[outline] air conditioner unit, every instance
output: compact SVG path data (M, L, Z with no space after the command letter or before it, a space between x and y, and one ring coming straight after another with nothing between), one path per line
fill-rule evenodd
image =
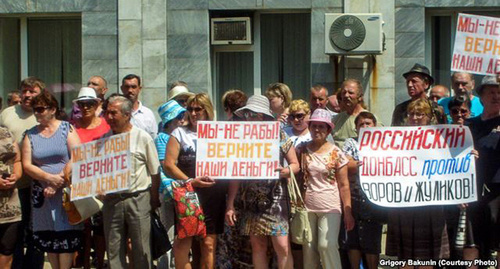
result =
M325 54L353 55L368 54L381 54L384 49L384 35L382 29L383 22L381 14L378 13L366 14L330 13L325 15Z
M211 45L220 45L243 44L252 44L251 31L251 25L249 17L231 17L227 18L211 18Z

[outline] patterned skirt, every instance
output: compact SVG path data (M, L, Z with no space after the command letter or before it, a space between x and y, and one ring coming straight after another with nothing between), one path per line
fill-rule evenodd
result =
M278 180L263 180L249 181L242 183L240 191L241 196L240 213L238 225L241 235L247 235L270 236L286 236L289 232L289 199L286 179Z

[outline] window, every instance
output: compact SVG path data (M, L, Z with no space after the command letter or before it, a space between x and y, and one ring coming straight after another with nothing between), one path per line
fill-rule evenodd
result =
M81 85L81 18L66 17L48 18L35 17L31 18L21 17L23 18L0 18L0 63L5 67L3 72L0 76L0 85L2 92L2 96L6 96L8 92L18 89L20 80L28 76L35 76L40 78L46 83L47 89L55 95L62 107L69 111L72 105L71 101L76 97Z

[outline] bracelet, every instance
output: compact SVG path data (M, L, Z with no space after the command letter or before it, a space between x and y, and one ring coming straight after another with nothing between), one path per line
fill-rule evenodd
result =
M189 178L184 182L187 183L188 183L194 180L194 178Z

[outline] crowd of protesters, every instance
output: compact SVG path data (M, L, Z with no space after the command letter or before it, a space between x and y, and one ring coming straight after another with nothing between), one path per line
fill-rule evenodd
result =
M386 247L386 254L401 260L474 259L491 259L495 250L500 261L500 105L499 77L485 76L476 88L473 74L454 72L451 78L452 98L445 86L437 85L426 66L416 64L404 74L409 100L397 105L392 116L392 126L420 126L440 124L456 124L469 126L473 136L477 169L478 201L456 206L430 206L390 209L373 205L360 187L358 168L364 164L359 159L358 135L361 129L381 126L381 122L363 103L363 84L355 79L346 79L331 97L326 87L319 85L311 87L309 100L294 99L290 89L285 83L273 83L260 95L248 96L239 89L228 90L221 99L226 121L280 121L280 148L279 180L215 180L206 176L196 176L197 122L216 120L213 102L206 93L192 93L185 82L178 81L169 86L168 101L157 109L161 121L157 123L154 112L138 100L142 89L141 77L132 74L124 77L120 87L122 94L113 94L106 99L107 83L103 77L94 76L81 88L68 117L61 111L58 102L38 77L28 77L21 82L19 91L8 95L9 106L0 113L0 195L0 268L43 268L45 252L52 268L91 267L91 258L96 268L153 268L150 212L157 211L174 247L156 261L157 268L361 268L377 269L382 248ZM63 204L63 189L70 185L71 149L80 144L123 133L130 133L131 173L128 191L98 195L103 203L102 211L79 225L71 225ZM179 237L175 228L176 218L173 185L191 182L203 210L206 235ZM293 172L304 199L313 240L302 245L290 243L290 203L288 183ZM455 244L459 215L467 213L466 239L462 247ZM382 246L382 226L387 223L387 246Z

